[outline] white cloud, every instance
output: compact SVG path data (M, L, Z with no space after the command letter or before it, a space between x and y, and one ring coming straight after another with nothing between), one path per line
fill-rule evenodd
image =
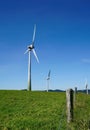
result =
M85 58L81 60L83 61L82 62L86 63L90 63L90 59Z

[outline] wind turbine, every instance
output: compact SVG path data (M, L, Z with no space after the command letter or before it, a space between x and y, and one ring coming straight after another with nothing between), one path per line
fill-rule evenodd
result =
M36 53L34 48L35 48L34 44L35 38L36 29L36 25L34 25L34 30L33 35L32 42L27 48L27 49L24 54L28 53L29 54L28 63L28 89L26 90L31 91L31 53L33 52L34 55L38 63L39 63L39 61Z
M88 85L87 80L86 78L85 84L86 90L86 94L88 94Z
M49 84L51 71L50 69L47 77L47 93L49 89Z

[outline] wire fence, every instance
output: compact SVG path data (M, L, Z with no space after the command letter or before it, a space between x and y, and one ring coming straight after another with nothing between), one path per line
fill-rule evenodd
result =
M58 129L56 130L90 130L90 108L88 107L90 103L89 104L90 100L90 95L79 94L74 96L76 97L76 98L73 103L74 105L74 117L72 122L71 123L67 123L67 119L66 110L67 112L66 108L66 104L65 103L62 107L62 111L60 115L60 119Z

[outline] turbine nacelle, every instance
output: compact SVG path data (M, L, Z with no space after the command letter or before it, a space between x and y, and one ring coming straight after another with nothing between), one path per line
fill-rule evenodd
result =
M51 78L49 77L46 79L49 80Z
M26 48L28 48L28 50L32 51L30 50L34 49L34 45L32 44Z

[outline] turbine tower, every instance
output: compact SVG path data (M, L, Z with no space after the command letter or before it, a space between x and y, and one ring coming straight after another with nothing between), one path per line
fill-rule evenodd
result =
M31 91L31 53L33 52L34 55L38 63L39 63L39 61L36 53L34 48L35 48L34 44L35 38L36 29L36 25L34 25L34 30L33 35L32 42L27 48L27 49L24 54L28 53L29 54L28 63L28 89L26 90Z
M86 90L86 94L88 94L88 83L86 78L85 84Z
M50 69L47 77L47 93L49 89L49 84L51 71Z

